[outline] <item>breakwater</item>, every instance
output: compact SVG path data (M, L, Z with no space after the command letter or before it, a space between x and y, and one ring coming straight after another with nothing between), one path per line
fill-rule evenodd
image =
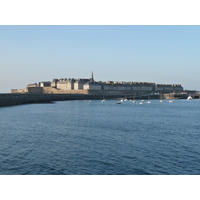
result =
M134 95L123 95L125 94L119 95L114 94L112 95L92 94L30 94L10 93L3 93L5 94L0 94L0 107L6 106L10 106L23 104L38 103L46 103L55 101L72 100L77 100L98 99L115 99L119 98L136 99L186 99L188 96L188 94L181 94L177 95L173 94L159 95L152 95L146 94ZM197 95L192 95L193 98L200 98L199 94Z
M0 107L6 106L10 106L23 104L38 103L46 103L55 101L72 100L76 100L95 99L101 99L105 98L108 99L119 98L123 98L126 96L122 95L106 95L104 98L104 95L100 95L74 94L16 94L6 93L4 94L0 94Z
M86 95L76 94L13 94L7 93L9 94L0 94L0 106L8 106L24 104L35 103L46 103L54 101L71 100L79 100L83 99L94 98L94 97Z

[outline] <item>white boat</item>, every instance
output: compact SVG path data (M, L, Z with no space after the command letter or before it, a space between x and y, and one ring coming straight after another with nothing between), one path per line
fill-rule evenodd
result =
M190 96L188 96L187 100L191 100L194 99Z
M105 99L104 99L100 102L104 103L105 101Z
M168 101L171 103L174 101L170 100Z

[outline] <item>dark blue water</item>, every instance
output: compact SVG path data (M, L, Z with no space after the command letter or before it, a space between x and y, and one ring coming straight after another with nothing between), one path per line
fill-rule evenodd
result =
M173 174L200 174L200 100L174 100L171 104L166 100L161 103L157 100L152 100L149 104L145 101L141 105L137 100L137 104L127 101L116 105L116 101L108 100L104 103L99 100L92 101L70 101L56 102L53 104L34 104L0 108L0 174L35 174L65 175L72 174L120 174L124 175Z

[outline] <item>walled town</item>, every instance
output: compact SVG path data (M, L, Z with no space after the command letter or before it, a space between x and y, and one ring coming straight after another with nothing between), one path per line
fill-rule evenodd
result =
M179 84L159 84L148 82L123 82L111 81L105 82L99 81L95 81L93 77L93 72L90 79L78 78L80 79L69 78L53 79L52 82L48 81L30 84L27 85L25 89L12 89L10 93L29 93L58 94L76 94L111 95L120 95L124 94L128 95L147 94L152 94L150 93L159 94L179 93L183 92L183 87Z

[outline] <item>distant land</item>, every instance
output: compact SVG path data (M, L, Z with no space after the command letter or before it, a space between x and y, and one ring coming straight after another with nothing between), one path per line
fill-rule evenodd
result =
M101 81L95 81L92 73L90 78L66 78L54 79L51 81L45 81L37 83L33 83L29 84L23 89L11 89L11 93L0 94L0 106L8 106L24 104L31 103L46 103L55 101L68 100L102 99L154 99L186 99L189 97L192 99L200 99L200 93L194 90L186 90L179 84L160 84L149 82L129 82L109 81L105 82Z
M24 89L12 89L10 93L28 93L35 94L33 93L46 94L91 94L112 95L122 95L120 94L127 95L133 95L150 94L154 93L155 94L181 93L185 92L181 84L160 84L149 82L129 82L109 81L105 82L101 81L95 81L92 73L90 78L80 78L76 79L72 78L67 78L53 79L52 81L48 81L28 84ZM194 90L189 92L195 92Z

